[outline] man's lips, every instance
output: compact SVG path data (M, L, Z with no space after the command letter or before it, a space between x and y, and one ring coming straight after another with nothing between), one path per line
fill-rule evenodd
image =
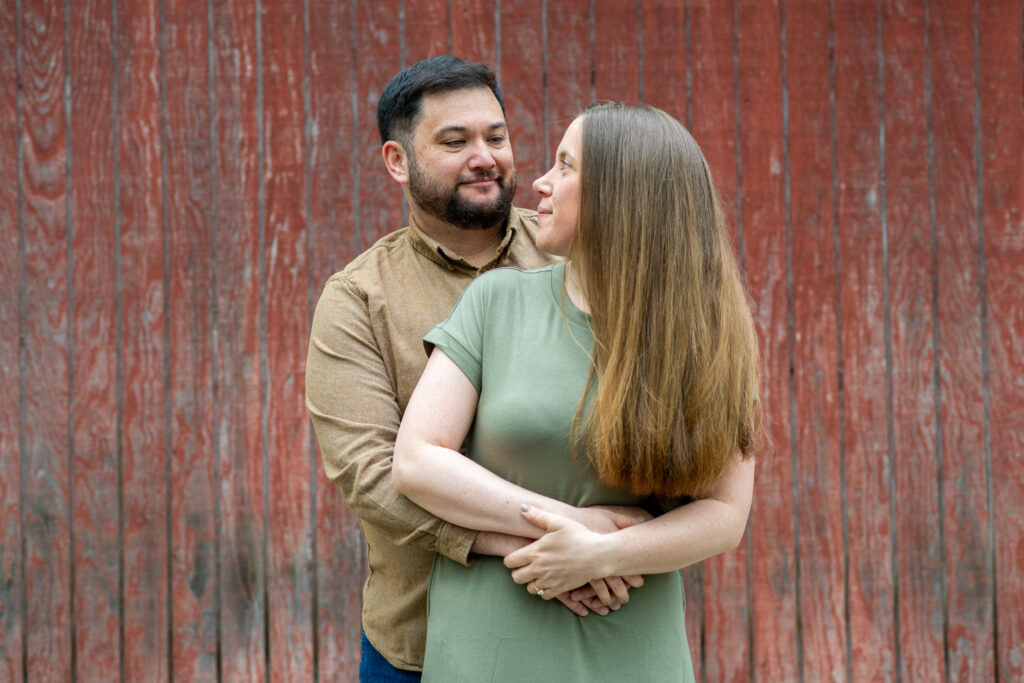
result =
M491 177L481 177L468 179L460 181L460 184L480 187L483 186L487 186L498 182L498 176Z

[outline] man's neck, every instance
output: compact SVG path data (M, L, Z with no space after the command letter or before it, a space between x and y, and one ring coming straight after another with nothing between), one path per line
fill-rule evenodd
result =
M491 262L496 256L498 247L505 235L505 223L486 229L464 229L415 211L411 217L423 233L439 243L449 257L461 259L475 268L480 268Z

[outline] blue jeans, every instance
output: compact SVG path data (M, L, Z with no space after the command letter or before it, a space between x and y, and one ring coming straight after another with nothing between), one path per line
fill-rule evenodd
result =
M361 639L362 654L359 672L360 683L419 683L421 679L421 673L416 671L410 671L398 669L388 662L371 644L363 632Z

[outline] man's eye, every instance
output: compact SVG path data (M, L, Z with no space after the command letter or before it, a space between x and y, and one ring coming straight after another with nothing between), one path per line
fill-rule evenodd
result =
M465 141L461 140L447 140L442 142L443 145L449 147L458 147L463 145Z
M505 143L506 137L504 136L495 136L489 139L491 143L497 145Z

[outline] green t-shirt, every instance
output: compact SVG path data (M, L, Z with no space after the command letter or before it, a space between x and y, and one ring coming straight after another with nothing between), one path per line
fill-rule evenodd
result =
M571 422L586 384L593 338L589 317L563 296L564 263L535 270L496 269L481 276L470 285L447 320L428 334L425 340L441 349L461 368L480 393L477 412L467 443L467 455L503 478L526 488L574 505L609 504L634 505L643 502L638 495L602 484L582 454L575 461L569 443ZM607 616L578 617L556 601L545 601L514 582L500 558L482 557L467 568L439 555L434 567L428 599L428 625L424 681L452 683L487 681L619 681L663 683L694 679L684 624L685 599L679 571L647 576L645 586L631 591L631 602Z

